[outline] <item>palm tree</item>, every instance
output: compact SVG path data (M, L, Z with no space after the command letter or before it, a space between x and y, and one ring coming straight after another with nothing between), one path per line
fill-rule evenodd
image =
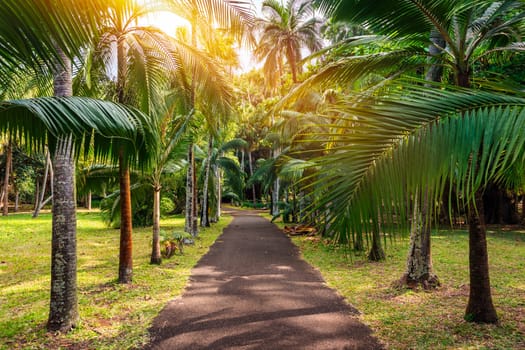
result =
M152 137L159 138L157 125L163 121L156 120L156 116L164 116L164 94L175 85L178 92L185 96L179 102L188 106L188 94L189 86L187 78L187 71L192 69L196 77L202 78L211 72L215 73L213 62L201 52L176 39L170 37L155 27L138 25L139 18L160 7L150 8L140 5L134 0L120 1L120 0L109 1L105 26L101 30L101 39L95 52L102 52L113 43L116 43L117 59L116 96L117 102L135 105L151 117L151 123L155 125ZM130 283L132 279L132 220L129 164L125 163L124 148L119 162L120 180L120 233L119 283ZM206 88L209 96L214 96L210 93L212 89L215 96L221 96L215 92L221 91L223 80L215 74L216 83L211 76L201 80L209 85ZM161 156L164 151L155 149L154 156ZM210 98L210 103L219 98Z
M203 190L201 226L205 227L209 226L213 216L211 213L217 213L220 205L221 197L221 172L224 171L225 176L230 186L239 197L242 190L242 179L241 170L238 163L231 158L224 155L229 151L245 148L247 144L243 139L234 139L224 143L218 147L208 146L208 152L207 156L203 161L203 168L206 169L201 180L203 184Z
M88 99L64 98L45 98L7 101L0 104L0 131L9 133L17 138L24 138L33 150L43 150L46 143L48 143L54 158L53 165L55 173L53 209L53 217L51 291L50 313L47 328L52 331L66 331L75 326L78 321L78 312L76 290L76 212L73 187L74 167L73 159L78 145L90 141L95 133L95 154L106 158L111 150L124 144L131 148L143 144L137 128L143 118L138 111L111 103ZM112 140L112 136L118 137L120 141ZM145 149L143 155L148 154ZM113 153L112 158L117 158Z
M91 137L91 130L97 130L102 134L116 134L121 136L123 143L136 137L137 113L114 105L105 105L98 101L61 98L2 103L2 130L9 133L14 137L23 137L31 141L28 146L34 149L42 149L46 141L54 151L55 175L60 182L55 181L53 212L51 295L48 329L54 331L66 331L74 327L78 319L76 296L76 224L72 185L74 181L72 163L76 141L85 137ZM5 8L1 14L0 36L1 40L0 60L1 80L2 91L10 83L5 78L18 70L34 69L45 79L53 72L55 80L55 95L71 95L71 58L80 56L81 48L94 37L98 27L97 14L104 9L104 2L92 1L79 7L78 2L65 0L57 7L55 3L28 0L16 1L6 0L4 4ZM110 149L110 143L102 142L97 135L95 143L97 152ZM25 114L28 119L20 118L20 114ZM134 141L127 146L133 148ZM42 70L42 63L47 70Z
M232 37L239 41L244 41L249 42L251 39L249 35L253 16L251 8L251 1L245 1L243 0L232 2L224 0L198 1L194 0L187 1L181 0L168 0L170 9L175 13L189 21L191 27L190 40L192 46L196 48L199 41L199 36L205 36L206 35L197 31L212 32L218 28L223 30L227 29ZM185 230L195 236L198 234L197 216L198 211L197 204L197 183L194 146L192 141L188 147L188 166L186 186L186 219ZM203 82L197 79L194 71L190 75L192 76L189 94L189 113L195 114L199 102L196 87ZM228 105L227 97L223 104ZM223 93L220 97L226 97Z
M472 83L473 69L475 63L499 53L523 49L523 44L518 42L520 35L524 16L523 3L512 1L481 1L474 4L468 1L451 2L445 1L406 1L400 6L399 2L387 0L373 3L364 1L341 2L336 12L338 16L358 22L366 21L366 26L382 33L397 33L401 35L410 35L410 40L420 40L422 34L428 40L428 33L438 32L447 47L437 47L441 55L433 57L433 61L445 66L453 76L454 84L463 87L470 87ZM466 319L479 322L495 322L497 318L490 295L486 246L474 243L470 248L471 293L466 313ZM327 67L309 82L318 81L337 81L347 83L363 72L367 72L392 63L400 56L415 55L422 57L427 54L418 49L409 48L393 54L375 56L374 60L348 58ZM469 234L472 242L485 242L485 234L483 214L480 204L482 187L469 205Z
M321 20L317 18L311 1L299 0L288 0L284 3L277 0L265 0L262 4L262 10L265 17L258 20L257 25L262 33L254 53L257 58L265 61L264 70L269 85L275 88L279 77L284 75L284 61L288 63L292 76L293 84L298 82L297 74L301 72L302 48L306 48L312 52L319 50L323 45L319 33Z

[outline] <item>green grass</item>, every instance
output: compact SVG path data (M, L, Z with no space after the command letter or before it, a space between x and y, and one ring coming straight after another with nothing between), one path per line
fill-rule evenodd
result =
M298 237L292 239L300 249L305 259L320 270L328 284L345 297L347 301L361 312L360 318L372 328L378 338L390 349L525 349L525 232L490 232L488 236L491 282L494 303L500 318L500 325L480 325L464 322L463 317L468 297L468 234L464 231L439 231L434 234L432 243L434 268L443 285L434 292L399 290L392 287L392 283L403 275L408 247L407 239L400 239L387 247L387 261L379 263L370 263L362 256L356 256L344 247L336 247L316 238Z
M98 212L80 212L78 216L77 244L78 264L78 290L81 321L79 326L67 335L52 335L45 332L49 304L51 231L51 214L44 214L33 220L30 214L17 214L0 218L0 316L0 349L58 349L62 348L95 349L126 349L139 347L148 341L148 328L154 318L167 302L182 293L192 268L230 221L232 217L225 217L213 227L202 231L195 245L186 247L184 256L176 255L159 266L149 264L151 249L151 228L134 229L133 237L134 251L134 276L132 285L120 285L116 283L118 272L119 231L105 227ZM183 218L161 219L161 227L165 230L183 230Z

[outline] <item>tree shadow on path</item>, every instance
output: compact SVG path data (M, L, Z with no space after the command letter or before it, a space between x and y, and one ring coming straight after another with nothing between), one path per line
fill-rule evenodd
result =
M382 345L373 337L369 328L361 323L357 317L358 312L350 306L334 291L326 287L320 274L300 258L299 251L277 227L253 211L233 211L235 218L204 257L192 271L191 282L183 296L170 302L156 318L150 331L152 341L144 349L383 349Z

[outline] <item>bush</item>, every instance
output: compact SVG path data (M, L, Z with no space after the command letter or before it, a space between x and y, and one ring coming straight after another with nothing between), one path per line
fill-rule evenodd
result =
M162 216L168 215L168 214L172 213L175 209L175 205L173 201L169 198L165 197L162 197L160 203L160 212Z

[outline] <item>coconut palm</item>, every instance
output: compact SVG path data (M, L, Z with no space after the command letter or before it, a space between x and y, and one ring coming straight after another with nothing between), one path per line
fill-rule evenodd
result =
M176 39L169 37L157 28L137 24L140 18L159 8L147 7L134 0L123 1L115 0L109 2L105 25L101 29L101 38L95 51L105 53L105 48L110 47L111 43L116 43L117 59L116 98L118 102L135 105L151 116L153 124L161 123L154 115L165 115L161 108L164 104L163 95L176 84L178 91L186 97L181 100L181 104L188 105L190 85L187 76L189 71L193 71L196 78L200 79L209 98L208 102L212 104L224 95L224 81L216 71L214 62L201 52ZM130 180L129 171L130 165L123 162L126 158L122 157L119 167L120 171L120 227L121 233L119 267L119 282L128 284L132 279L132 225ZM154 155L161 155L160 151Z
M275 88L278 82L278 77L284 75L284 65L285 61L289 66L292 76L293 83L298 83L297 75L302 72L300 62L302 58L301 50L305 48L314 53L322 47L322 42L319 34L321 22L315 15L314 9L311 1L299 0L288 0L284 3L277 0L267 0L262 2L262 9L264 17L257 21L257 26L262 33L254 53L257 58L265 61L263 68L269 84Z
M214 31L218 28L222 30L227 30L232 37L239 41L251 42L250 31L253 15L251 7L251 1L246 1L242 0L233 2L224 0L199 1L193 0L167 0L170 9L175 13L189 21L191 28L189 41L193 47L197 47L199 42L199 38L208 36L203 34L198 31L205 33ZM197 216L197 183L194 146L192 141L188 147L188 166L186 186L186 219L185 230L195 236L198 234ZM191 71L190 76L192 77L189 94L189 112L193 114L198 109L199 103L199 96L195 88L202 82ZM229 105L226 98L224 105ZM210 123L210 125L217 125L217 123ZM225 96L221 93L220 98Z

